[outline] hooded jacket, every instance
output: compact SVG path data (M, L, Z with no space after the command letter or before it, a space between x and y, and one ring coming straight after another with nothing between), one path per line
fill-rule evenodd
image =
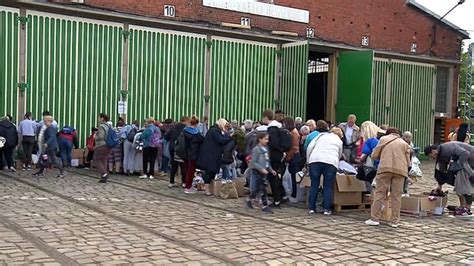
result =
M198 129L193 127L185 127L183 130L183 134L185 138L186 148L186 160L197 160L201 146L203 142L204 138L200 133Z
M13 148L17 146L18 144L18 134L15 125L8 120L4 120L0 122L0 136L4 137L6 140L5 147L8 148Z
M280 167L283 163L282 161L284 156L284 152L281 148L280 141L280 128L282 128L282 124L275 120L272 120L268 125L267 131L269 135L269 141L268 145L270 157L271 164L274 169L278 169L282 168Z

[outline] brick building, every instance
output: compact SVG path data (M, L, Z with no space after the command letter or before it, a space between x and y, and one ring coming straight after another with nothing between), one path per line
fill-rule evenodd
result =
M447 22L412 0L383 1L379 0L322 0L308 1L286 0L149 0L145 1L81 0L57 0L46 2L19 1L0 7L4 42L0 54L2 62L6 62L0 81L6 92L1 100L5 102L4 111L20 116L27 109L38 115L43 109L50 109L59 119L80 129L84 139L98 112L105 111L117 118L117 101L126 101L128 119L142 119L147 116L176 118L193 113L210 116L211 122L221 116L231 119L258 119L263 108L278 108L293 116L341 121L350 113L357 113L360 122L369 119L379 124L389 124L414 133L415 141L420 145L442 140L441 127L443 119L454 116L456 111L461 42L468 37L468 33Z

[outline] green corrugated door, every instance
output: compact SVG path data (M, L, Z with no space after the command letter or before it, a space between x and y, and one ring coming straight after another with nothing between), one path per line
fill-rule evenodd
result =
M210 94L210 122L213 123L218 119L222 117L230 120L235 119L241 121L245 119L259 120L263 110L273 108L274 95L275 73L276 45L240 41L228 39L214 39L212 45L211 85Z
M387 116L388 112L387 107L387 93L389 88L388 83L389 71L389 61L386 59L382 59L377 58L374 59L373 76L372 88L371 103L371 107L370 109L371 113L370 117L371 121L378 125L387 124Z
M129 84L128 105L128 117L129 121L137 120L141 121L150 116L160 119L172 118L176 120L185 115L189 116L194 114L200 116L202 115L204 102L205 36L201 35L184 35L180 33L168 32L160 32L154 29L132 26L131 31L129 49Z
M413 133L415 145L422 147L431 143L433 139L434 130L433 101L433 96L435 72L435 65L424 64L398 60L391 60L376 58L374 62L371 113L371 118L377 125L386 124L398 128L402 131L409 131Z
M18 90L17 86L18 80L18 69L19 51L18 47L19 35L19 23L17 18L19 14L18 10L2 7L0 7L0 117L2 117L9 113L16 121L18 105Z
M58 122L60 126L71 125L78 130L81 146L85 145L85 140L90 133L91 127L96 126L98 113L104 112L110 115L113 122L117 120L117 102L119 98L121 87L122 42L122 29L117 25L100 23L83 19L56 16L51 14L31 12L28 16L29 20L27 24L27 54L26 58L27 82L31 85L26 95L26 109L33 112L35 118L41 118L42 111L49 110Z
M360 123L370 119L370 111L372 80L373 56L373 51L369 50L367 51L362 51L340 52L338 59L338 84L336 110L336 119L338 123L346 120L349 114L355 114Z
M302 42L292 43L282 45L281 58L281 71L280 94L279 99L281 104L280 108L284 111L286 115L305 118L307 109L306 106L308 74L308 44L307 40Z
M414 142L417 146L424 147L432 143L434 136L434 101L433 99L435 88L436 69L434 65L422 64L414 64L412 67L413 74L411 100L412 108L411 115L412 119L411 128L411 132L413 132Z

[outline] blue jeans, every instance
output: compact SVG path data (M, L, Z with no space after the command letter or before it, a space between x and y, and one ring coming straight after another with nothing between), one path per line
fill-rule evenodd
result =
M59 138L59 146L60 154L63 166L70 166L71 164L71 155L73 147L73 143L71 141L61 138Z
M311 186L309 198L309 210L316 210L316 206L318 190L320 183L320 179L322 174L324 176L323 185L323 196L324 200L323 204L325 210L331 210L331 206L333 201L333 192L335 180L337 169L332 165L327 164L323 163L311 163L309 166L309 172L311 180Z

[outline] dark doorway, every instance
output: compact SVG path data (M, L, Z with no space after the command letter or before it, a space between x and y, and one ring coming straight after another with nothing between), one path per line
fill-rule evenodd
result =
M319 120L320 119L325 119L326 115L327 105L328 83L329 59L329 54L313 51L309 51L308 68L308 80L307 103L307 109L306 118L309 119Z

